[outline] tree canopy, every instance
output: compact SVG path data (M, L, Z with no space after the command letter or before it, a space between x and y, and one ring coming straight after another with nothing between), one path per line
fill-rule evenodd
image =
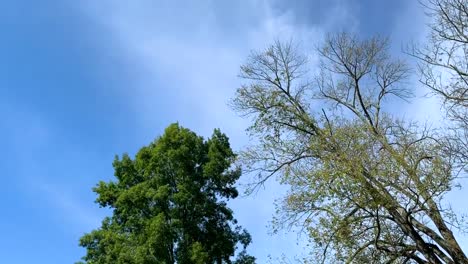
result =
M121 158L117 157L113 163L116 180L109 182L101 182L93 189L98 195L96 202L101 206L112 209L112 215L104 219L100 228L83 236L79 244L87 249L87 254L82 259L89 264L127 263L144 264L224 263L251 264L255 259L246 253L246 247L251 241L250 235L238 225L226 203L228 199L236 198L238 194L235 184L241 174L240 169L232 166L235 156L231 149L227 136L215 129L212 137L206 140L187 129L173 123L166 129L164 134L149 145L142 148L132 160L126 153ZM232 260L237 252L237 258Z
M451 137L442 131L399 118L391 114L385 102L397 99L408 100L412 90L404 85L410 70L403 60L392 58L388 51L388 40L383 38L361 39L353 35L342 33L329 35L315 54L320 58L319 73L311 78L308 73L306 56L301 53L292 42L276 42L265 50L253 53L241 68L241 75L246 81L238 90L232 104L237 111L253 119L249 131L259 142L242 152L242 163L248 171L258 175L256 183L261 184L275 174L292 188L279 206L276 227L297 225L310 236L315 261L334 263L468 263L467 258L453 232L465 227L455 213L443 201L444 195L453 188L466 163Z

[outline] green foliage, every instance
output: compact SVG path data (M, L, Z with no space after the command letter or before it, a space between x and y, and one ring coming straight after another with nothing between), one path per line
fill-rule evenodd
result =
M216 129L211 138L206 141L189 130L173 123L166 129L164 134L148 146L142 148L133 160L125 153L122 158L116 157L113 163L116 181L112 182L101 182L93 189L98 195L96 202L101 206L113 209L112 216L104 218L101 228L83 236L79 244L87 249L87 254L82 258L88 264L121 263L149 264L190 263L200 264L211 263L254 263L254 258L246 254L245 248L251 241L250 235L237 224L232 212L226 205L226 200L237 197L238 193L234 185L241 174L240 169L230 166L235 159L227 137ZM239 244L241 245L237 259L232 261Z

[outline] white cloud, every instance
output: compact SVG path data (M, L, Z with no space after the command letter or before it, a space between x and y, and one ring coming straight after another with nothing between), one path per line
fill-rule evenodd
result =
M274 17L268 3L264 1L255 1L242 8L242 12L231 23L240 27L224 29L218 25L229 19L229 10L219 13L216 8L204 1L190 13L176 3L170 5L163 1L162 7L156 7L145 1L133 4L116 1L111 3L105 1L94 5L88 2L88 8L98 23L106 25L113 34L121 52L125 52L132 61L140 61L136 65L142 73L137 80L138 84L129 93L134 107L139 110L143 124L154 123L160 116L161 108L170 107L170 115L187 126L196 127L205 133L215 126L227 127L229 134L236 133L243 124L227 106L226 102L232 95L239 82L237 78L238 68L250 50L262 48L278 37L288 38L293 37L310 46L316 41L320 39L322 34L320 28L310 28L305 25L301 27L294 25L292 19L293 13L287 13ZM154 10L154 17L147 15ZM244 20L252 21L247 24Z

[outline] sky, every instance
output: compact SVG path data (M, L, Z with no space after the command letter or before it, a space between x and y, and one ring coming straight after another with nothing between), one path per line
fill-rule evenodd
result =
M172 122L177 122L203 136L209 136L214 128L219 128L230 137L233 148L237 151L250 143L245 131L249 121L238 116L226 105L241 82L237 76L250 51L262 49L277 39L294 39L305 50L312 52L328 32L348 31L366 37L378 34L392 39L392 52L401 56L401 48L410 41L423 39L426 33L425 16L416 1L343 0L285 1L268 0L234 1L96 0L45 0L41 1L8 0L0 2L0 142L3 150L0 154L0 168L3 187L0 196L0 262L5 263L75 263L86 253L78 244L79 237L97 227L108 212L94 204L95 196L91 189L100 180L113 180L112 160L116 154L128 153L132 155L163 132L164 128ZM273 202L284 194L285 189L272 180L254 196L242 197L230 204L239 222L252 234L253 242L248 251L265 264L270 253L274 258L284 254L290 259L303 252L301 242L292 231L271 235L269 223L274 213ZM425 92L414 82L416 98L412 103L398 106L402 115L421 120L436 120L440 109L433 99L419 99ZM462 194L454 194L454 201L467 198Z

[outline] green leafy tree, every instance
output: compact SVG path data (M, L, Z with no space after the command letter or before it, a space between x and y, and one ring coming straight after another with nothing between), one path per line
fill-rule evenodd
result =
M83 257L84 263L95 264L124 263L152 264L193 263L198 264L214 263L218 264L225 263L252 264L256 260L245 252L246 247L251 241L250 235L237 224L232 211L226 206L226 201L237 197L238 192L234 186L241 174L240 169L231 167L236 156L231 149L227 137L216 129L211 138L206 140L187 129L173 123L166 129L164 134L148 146L142 148L133 160L125 153L122 158L116 157L114 165L116 181L100 182L94 189L98 196L96 201L101 206L113 209L112 216L105 218L100 228L83 236L79 244L87 249L87 254ZM232 260L237 250L239 254L236 260Z
M292 43L277 42L262 52L254 52L241 68L241 75L247 82L237 90L232 107L253 119L249 131L259 142L242 152L241 160L247 171L258 175L256 183L261 184L275 174L284 183L291 186L290 191L279 205L275 227L296 226L309 234L314 255L313 263L468 263L467 259L453 231L465 227L455 213L443 202L444 195L455 186L458 173L466 164L461 163L457 154L450 149L442 132L391 115L388 110L388 100L407 99L412 93L403 83L409 72L405 63L389 56L387 39L375 38L363 40L348 34L329 35L316 54L320 59L318 74L311 79L307 73L307 60Z

